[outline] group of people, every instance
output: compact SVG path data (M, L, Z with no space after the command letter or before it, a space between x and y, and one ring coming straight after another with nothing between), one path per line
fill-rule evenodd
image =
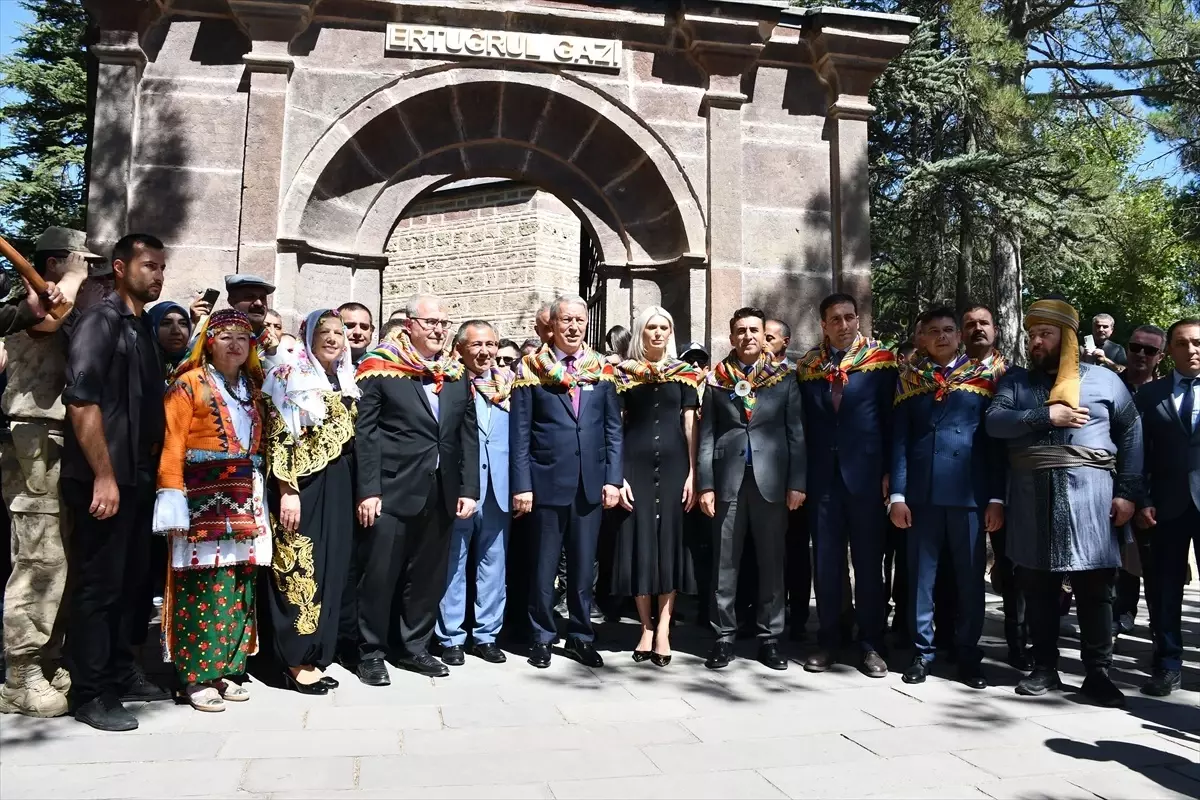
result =
M529 665L547 668L561 632L556 605L565 593L565 655L593 668L603 666L592 625L595 595L632 598L641 627L632 659L667 667L676 596L699 592L716 637L705 666L727 668L750 616L763 665L785 670L784 632L801 641L816 587L817 647L802 663L811 673L828 671L852 636L865 675L886 676L888 603L896 605L894 629L915 654L902 680L922 683L933 668L938 636L950 636L958 680L980 689L987 539L991 535L1013 665L1031 670L1016 690L1033 696L1058 688L1058 623L1065 581L1078 607L1085 695L1106 706L1124 702L1107 673L1124 612L1113 614L1114 586L1142 573L1157 647L1147 694L1166 695L1180 686L1182 597L1189 543L1200 548L1200 319L1135 330L1126 353L1111 341L1111 318L1081 345L1077 312L1061 297L1038 300L1026 315L1030 368L1014 367L996 351L994 315L984 306L929 309L918 320L911 352L893 350L860 332L857 299L838 292L820 302L821 343L792 360L790 327L755 307L740 308L729 321L729 355L713 363L696 342L677 353L673 318L663 307L644 308L607 354L588 346L589 307L581 297L561 296L538 311L535 340L517 345L484 319L454 324L439 298L418 294L378 335L370 309L356 303L309 312L294 337L270 308L271 282L248 273L226 278L227 308L215 309L212 291L184 306L159 301L168 257L160 240L138 233L120 239L108 261L86 251L83 233L52 228L38 243L35 266L51 287L8 318L4 493L13 527L11 575L4 594L4 646L8 667L0 711L74 718L106 731L138 727L123 702L171 698L141 671L135 654L158 607L163 658L174 665L181 700L206 713L249 699L248 661L267 664L297 693L326 694L339 685L326 669L337 660L372 687L391 683L386 664L434 678L467 661L505 662L501 631L527 639ZM708 546L708 569L692 553L697 527ZM59 319L45 312L64 300L76 309ZM1155 380L1164 353L1175 369Z

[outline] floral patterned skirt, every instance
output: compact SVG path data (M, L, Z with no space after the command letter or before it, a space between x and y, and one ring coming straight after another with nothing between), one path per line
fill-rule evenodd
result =
M163 609L163 638L164 660L174 663L182 684L201 683L244 672L247 656L258 651L258 638L255 617L255 584L259 567L247 563L216 568L169 570Z

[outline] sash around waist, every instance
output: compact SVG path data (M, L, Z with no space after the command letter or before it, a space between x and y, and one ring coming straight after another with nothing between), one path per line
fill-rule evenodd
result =
M1077 467L1089 467L1112 472L1116 472L1116 456L1108 451L1076 445L1036 445L1010 452L1009 459L1011 467L1015 470L1029 472L1041 470Z

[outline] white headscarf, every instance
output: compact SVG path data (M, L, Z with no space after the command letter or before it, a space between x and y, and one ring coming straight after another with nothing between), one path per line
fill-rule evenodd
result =
M328 315L338 318L337 312L329 309L319 309L309 314L302 327L303 348L297 352L294 360L278 364L267 375L263 388L282 417L293 437L300 438L303 428L320 425L326 417L324 394L335 390L325 370L313 353L313 339L322 317ZM335 372L342 396L358 399L362 395L355 382L355 370L351 360L349 345L345 343L336 363Z

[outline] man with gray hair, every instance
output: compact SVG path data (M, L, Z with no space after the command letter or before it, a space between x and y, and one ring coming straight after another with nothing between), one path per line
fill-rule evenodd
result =
M500 339L491 323L477 319L463 323L456 336L455 345L474 390L473 397L479 446L479 501L472 517L455 521L451 537L446 586L440 605L436 634L442 647L442 661L449 666L464 665L469 632L471 637L470 653L489 663L503 663L507 659L495 642L503 624L506 601L506 557L510 516L509 473L509 416L512 373L495 365ZM468 559L475 574L474 629L466 629Z
M551 320L553 303L547 303L543 304L539 309L535 318L535 332L538 339L544 344L549 344L553 337Z
M1114 331L1115 321L1111 314L1101 313L1092 318L1092 337L1085 337L1085 342L1083 348L1083 362L1104 366L1114 371L1120 372L1128 364L1125 349L1111 339ZM1087 342L1089 338L1093 341L1090 347Z
M533 582L529 597L529 619L534 637L528 663L537 668L549 668L552 642L558 637L553 607L553 585L560 552L566 541L569 615L566 652L588 667L604 665L592 643L594 638L591 621L592 589L602 509L616 506L622 481L622 422L611 371L598 354L584 343L589 318L587 304L581 297L559 297L550 308L551 340L548 346L524 358L515 370L511 404L511 483L513 514L532 516Z

